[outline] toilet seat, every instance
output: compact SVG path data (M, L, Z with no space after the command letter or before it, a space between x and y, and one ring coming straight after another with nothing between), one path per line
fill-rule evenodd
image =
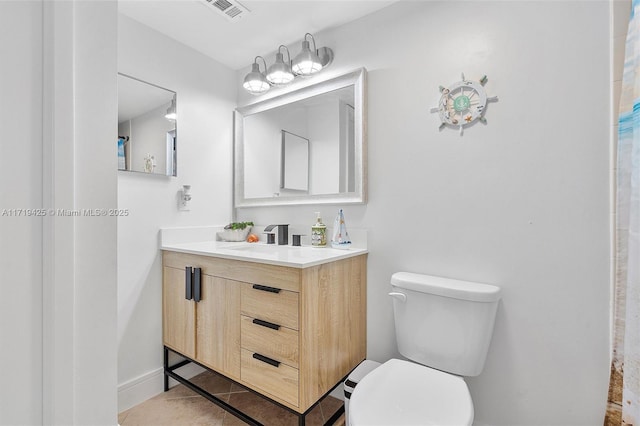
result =
M398 425L471 425L474 417L473 405L467 385L462 378L412 362L395 359L391 359L364 377L355 388L350 401L351 406L349 416L351 426L361 426L378 425L383 426Z

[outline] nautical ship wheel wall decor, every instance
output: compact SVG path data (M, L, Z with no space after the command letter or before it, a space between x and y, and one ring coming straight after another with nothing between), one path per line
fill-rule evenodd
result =
M448 87L440 86L441 96L437 107L431 108L431 113L438 112L441 121L440 130L447 126L454 127L458 127L461 137L463 134L464 127L473 123L477 120L486 125L487 121L484 115L487 102L494 102L499 100L497 96L488 97L483 87L488 80L485 74L478 82L466 80L464 74L461 75L462 80L455 83Z

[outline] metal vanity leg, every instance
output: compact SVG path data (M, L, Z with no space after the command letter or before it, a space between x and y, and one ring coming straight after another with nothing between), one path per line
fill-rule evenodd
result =
M167 373L169 366L168 367L169 353L167 347L164 347L164 359L163 363L164 363L163 367L164 387L164 392L167 392L169 389L169 377Z

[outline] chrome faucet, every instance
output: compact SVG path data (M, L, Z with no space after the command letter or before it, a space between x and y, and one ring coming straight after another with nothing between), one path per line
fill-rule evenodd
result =
M270 225L265 227L264 231L269 234L273 234L271 231L275 228L277 228L278 245L288 245L288 224L281 224L277 225ZM273 244L273 242L269 242L269 238L267 242L269 244Z

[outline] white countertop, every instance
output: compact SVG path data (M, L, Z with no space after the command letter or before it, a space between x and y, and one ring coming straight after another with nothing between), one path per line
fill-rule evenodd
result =
M322 248L309 246L302 246L296 247L288 245L270 245L260 242L255 243L239 242L210 241L184 242L162 242L160 248L164 250L236 260L246 261L299 268L305 268L368 253L366 249L352 247L346 250L327 247Z

